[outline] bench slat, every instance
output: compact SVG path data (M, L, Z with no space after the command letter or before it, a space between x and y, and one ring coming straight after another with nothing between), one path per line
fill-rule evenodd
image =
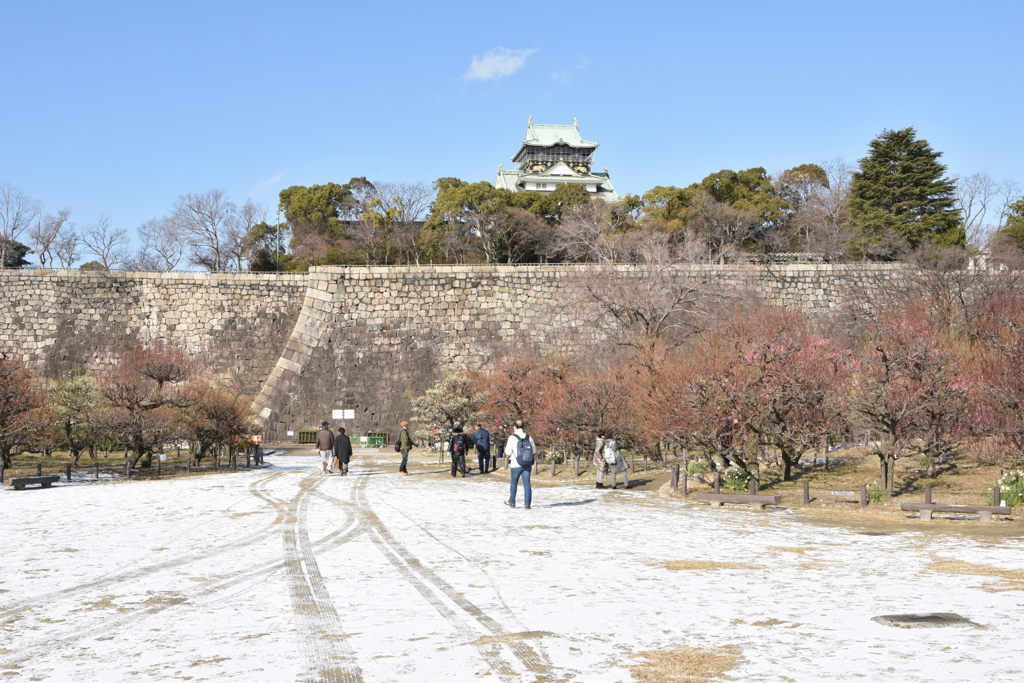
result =
M901 510L906 511L921 511L925 510L945 512L955 512L974 513L987 512L995 514L999 514L1010 515L1012 511L1010 507L1006 506L987 506L934 504L922 503L901 503Z
M703 500L713 502L726 502L745 503L768 504L781 504L781 495L741 494L703 493L696 496L698 500Z

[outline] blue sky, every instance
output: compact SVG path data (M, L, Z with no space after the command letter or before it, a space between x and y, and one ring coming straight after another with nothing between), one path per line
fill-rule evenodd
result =
M442 176L493 181L495 169L517 151L529 116L542 123L570 123L575 116L585 138L601 142L596 167L608 167L619 193L640 193L658 184L686 185L720 169L762 166L770 171L840 157L855 162L882 129L913 126L939 151L952 174L985 173L1024 184L1024 50L1019 46L1024 2L722 2L448 3L396 2L59 2L4 0L0 5L2 83L0 112L0 178L43 202L49 211L69 206L78 224L94 223L101 213L128 230L167 212L177 195L219 187L239 204L249 197L274 207L279 189L366 176L372 180L431 181Z

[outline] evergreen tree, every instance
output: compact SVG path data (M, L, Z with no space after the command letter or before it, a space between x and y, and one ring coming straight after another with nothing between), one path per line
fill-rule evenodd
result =
M918 139L913 127L895 131L886 130L870 143L870 154L859 161L859 170L853 174L849 207L854 235L852 246L854 252L873 258L892 258L904 247L915 247L927 241L940 245L965 245L965 230L954 202L955 183L945 176L946 167L938 161L941 153L933 150L926 140Z
M1007 205L1003 217L1004 224L994 236L993 245L997 250L1010 246L1020 249L1024 249L1024 197Z

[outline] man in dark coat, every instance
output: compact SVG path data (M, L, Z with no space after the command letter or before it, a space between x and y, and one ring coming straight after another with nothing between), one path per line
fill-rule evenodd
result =
M472 435L478 457L479 471L482 474L489 472L491 442L490 441L490 433L483 427L481 423L476 424L477 429Z
M455 422L448 441L448 451L452 458L451 476L455 477L457 472L461 471L463 477L467 477L466 455L470 441L469 437L464 433L460 422Z
M415 446L408 429L409 425L409 421L402 421L400 424L400 430L397 445L402 457L399 469L399 474L408 475L407 467L410 450Z
M339 427L337 436L334 442L334 455L339 464L340 476L347 476L349 467L349 463L352 455L352 448L350 438L346 435L346 431L344 427Z

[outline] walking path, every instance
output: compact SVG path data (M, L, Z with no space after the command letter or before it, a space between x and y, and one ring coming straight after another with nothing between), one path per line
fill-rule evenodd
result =
M952 524L879 536L806 523L791 511L716 510L658 498L648 491L598 491L584 485L535 488L533 510L506 509L507 477L503 472L452 480L437 462L415 464L411 477L398 476L392 457L356 456L349 478L319 476L313 456L271 456L268 469L183 479L85 486L60 486L44 491L0 491L0 681L425 681L631 681L639 652L689 647L704 650L729 646L741 656L726 681L908 681L1020 680L1024 571L1024 541ZM871 622L871 616L907 612L956 612L987 628L899 630Z

